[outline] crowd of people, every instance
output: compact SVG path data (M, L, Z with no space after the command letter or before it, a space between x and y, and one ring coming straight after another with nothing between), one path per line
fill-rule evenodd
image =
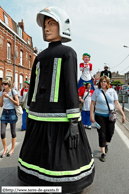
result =
M108 151L108 144L111 140L114 133L115 120L110 120L110 112L114 111L116 106L122 115L122 122L125 123L125 116L118 101L118 98L115 90L110 87L110 75L105 66L105 71L103 72L98 84L98 88L93 85L94 78L92 72L92 65L90 62L91 55L87 53L84 53L82 58L84 62L80 64L80 70L83 72L77 85L77 56L75 51L70 47L62 45L62 42L67 42L71 41L71 21L67 13L63 10L54 6L51 7L47 7L37 14L37 23L42 29L44 41L50 42L48 48L42 51L35 59L32 70L30 82L25 81L25 85L21 92L22 100L22 104L24 111L22 119L22 124L21 131L26 129L25 137L21 149L18 161L18 178L27 185L32 186L61 186L64 194L68 193L81 194L84 188L90 185L94 181L95 167L93 156L86 133L85 128L90 129L93 122L97 122L100 128L97 128L101 153L100 161L105 162L106 154ZM3 90L0 94L0 107L4 107L1 118L1 137L4 149L1 157L10 156L14 153L16 138L16 123L18 118L14 107L19 105L19 99L15 86L11 89L11 81L7 78L2 81ZM7 150L6 135L6 128L8 123L10 122L12 139L12 147L10 151ZM82 107L81 114L79 107L79 100Z
M91 129L91 123L97 122L101 128L97 128L99 140L99 145L101 149L101 154L100 161L105 162L106 158L106 154L108 151L108 144L111 140L114 133L115 124L116 123L109 120L109 116L110 112L111 111L115 110L115 106L121 114L122 116L122 123L126 122L125 121L125 116L123 111L118 101L118 97L116 91L112 88L110 84L111 73L112 72L108 71L108 67L107 65L103 68L105 68L105 70L101 72L100 78L98 83L98 87L96 87L95 91L91 89L91 83L89 82L83 82L83 86L78 89L79 97L80 102L83 103L83 106L81 114L82 116L82 121L85 128L90 129ZM83 69L80 71L84 71L84 68L88 68L83 66Z

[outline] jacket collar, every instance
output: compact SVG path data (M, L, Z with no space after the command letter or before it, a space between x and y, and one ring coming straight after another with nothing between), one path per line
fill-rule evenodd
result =
M49 47L48 45L49 49L50 47L54 47L61 44L61 41L56 41L49 43Z

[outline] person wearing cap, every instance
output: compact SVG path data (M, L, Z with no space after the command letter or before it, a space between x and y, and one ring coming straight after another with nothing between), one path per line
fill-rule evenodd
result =
M85 92L86 85L86 84L87 83L83 82L83 86L82 86L78 89L79 97L84 90Z
M84 127L88 129L91 129L90 113L91 98L94 91L94 90L91 89L91 84L92 83L88 82L87 81L85 90L82 90L79 96L79 100L83 103L82 113L81 111L82 120Z
M42 51L35 59L32 70L27 104L28 116L27 128L24 141L20 153L18 164L18 176L21 181L30 186L61 186L62 190L62 193L81 193L83 189L93 182L95 168L94 167L94 160L81 119L79 105L77 81L77 56L75 51L71 47L62 45L62 43L71 41L71 21L67 13L58 7L53 6L51 7L47 7L37 14L37 23L42 27L43 33L43 39L49 43L48 48Z
M108 71L108 66L107 63L104 67L105 70L101 72L100 77L105 75L109 78L111 79L112 75L111 76L111 71Z
M87 83L85 82L90 82L91 84L91 89L95 90L94 89L94 83L93 85L94 78L92 72L92 65L93 64L89 63L91 57L90 54L86 53L84 53L82 57L82 58L84 61L84 63L80 63L80 71L82 71L82 75L81 76L78 84L78 88L80 88L83 84L83 82Z
M29 81L25 80L24 82L24 86L21 90L21 95L20 93L22 100L22 101L21 105L23 109L22 119L22 123L21 130L22 131L26 130L26 110L24 104L26 104L27 99L27 95L29 87Z

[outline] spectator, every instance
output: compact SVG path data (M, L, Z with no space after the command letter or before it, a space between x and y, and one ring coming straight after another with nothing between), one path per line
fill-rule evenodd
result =
M1 158L5 157L6 156L11 156L14 152L15 145L16 139L16 123L18 119L16 113L14 105L19 105L19 102L17 92L16 90L11 90L11 81L7 78L6 78L2 81L3 89L4 87L3 91L0 92L0 107L4 106L3 107L3 110L1 118L1 136L2 142L4 149L3 154L2 152ZM12 139L12 147L10 151L8 152L7 148L6 137L6 128L8 123L10 123ZM14 95L15 101L13 98ZM13 91L13 96L12 94Z
M15 81L12 85L12 89L17 91L17 89L15 85Z
M101 72L101 73L100 77L105 75L109 78L111 79L111 71L108 71L108 65L105 65L104 68L105 70Z
M117 89L117 93L119 93L120 87L118 84L116 88Z
M26 130L26 108L25 110L27 98L27 94L29 87L29 83L26 79L24 82L24 88L21 89L22 104L21 105L23 109L22 120L22 122L21 131Z
M86 82L83 82L83 86L79 88L78 93L79 91L79 97L80 95L83 91L85 91L86 86Z
M103 93L102 94L102 90L105 94L111 110L114 110L115 106L117 106L116 107L122 115L122 123L126 122L125 121L125 116L120 105L118 101L118 97L114 89L112 88L110 88L109 78L106 76L102 76L100 79L98 86L98 89L95 90L92 96L91 107L90 111L90 116L91 122L97 121L96 122L102 127L99 129L97 129L99 137L99 145L101 149L101 156L100 160L103 162L105 162L105 153L109 152L108 151L108 142L110 142L114 133L115 122L109 121L109 110L107 105L106 100ZM94 118L94 107L95 109L95 121Z
M83 90L81 94L81 96L83 96L82 100L80 96L79 99L83 104L82 113L81 112L82 117L82 121L85 128L90 129L91 129L90 113L91 97L94 91L95 90L91 90L91 83L86 82L88 83L86 83L86 87L85 91Z

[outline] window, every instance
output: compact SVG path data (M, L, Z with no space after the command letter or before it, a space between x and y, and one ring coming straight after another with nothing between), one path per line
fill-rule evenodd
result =
M19 36L22 37L22 30L20 26L18 24L17 27L17 31Z
M24 76L20 75L20 89L24 88L23 87L23 77Z
M11 60L11 44L9 43L7 43L7 59L10 60Z
M31 56L29 56L29 69L31 69Z
M23 51L20 51L20 64L22 67L23 63Z
M5 24L9 25L8 21L8 17L4 12L4 18Z
M27 37L27 42L30 46L30 41Z

